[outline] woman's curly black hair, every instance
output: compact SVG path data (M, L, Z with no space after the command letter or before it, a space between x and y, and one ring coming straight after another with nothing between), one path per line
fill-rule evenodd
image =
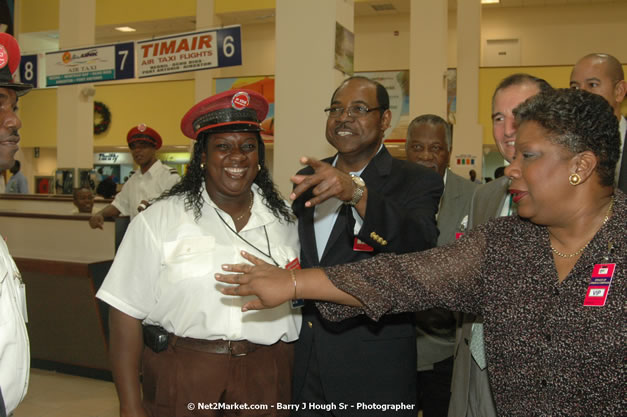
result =
M567 88L541 92L529 99L515 109L514 113L517 125L530 121L534 121L544 128L549 134L548 139L553 143L563 146L571 152L575 154L590 150L598 158L597 171L602 186L612 186L614 182L615 167L619 158L620 148L620 138L618 121L609 103L601 96L581 90Z
M193 210L195 219L198 220L201 216L204 200L202 196L202 191L206 178L206 172L201 168L202 160L202 154L207 151L208 141L212 133L202 133L196 141L186 174L182 177L181 181L160 196L157 200L160 200L176 196L184 196L184 206L186 210ZM289 223L294 222L294 216L276 188L273 182L264 160L264 146L260 134L256 131L259 148L259 161L261 168L254 181L259 187L263 196L263 202L280 221L282 219Z

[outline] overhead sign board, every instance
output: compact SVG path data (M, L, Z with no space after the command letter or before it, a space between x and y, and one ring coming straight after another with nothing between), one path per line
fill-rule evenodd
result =
M142 78L184 72L239 65L242 63L241 54L241 30L239 25L229 27L198 32L158 38L136 42L138 77Z
M134 42L119 44L61 51L46 53L46 87L55 86L133 78L135 75Z
M129 152L121 153L110 152L108 153L95 153L94 156L93 163L96 165L123 164L133 164L132 156Z

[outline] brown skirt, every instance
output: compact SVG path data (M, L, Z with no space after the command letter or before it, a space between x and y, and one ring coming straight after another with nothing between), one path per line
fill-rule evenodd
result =
M201 352L171 345L163 352L155 353L148 347L144 348L142 363L143 379L143 400L144 406L151 417L225 416L232 417L240 416L271 417L288 416L289 412L281 405L290 403L293 360L293 344L279 342L269 346L263 346L244 356L236 356Z

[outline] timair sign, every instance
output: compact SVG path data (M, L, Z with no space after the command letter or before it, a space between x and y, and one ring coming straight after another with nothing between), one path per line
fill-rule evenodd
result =
M241 65L241 30L239 25L223 28L152 39L136 42L137 69L137 76L140 78L222 67Z

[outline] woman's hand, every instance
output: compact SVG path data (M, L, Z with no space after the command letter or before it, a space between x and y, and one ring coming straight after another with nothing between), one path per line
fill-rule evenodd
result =
M290 271L273 266L242 250L241 255L253 264L228 264L222 265L222 269L237 274L215 274L216 281L237 285L221 288L222 294L241 296L254 295L259 298L249 302L242 307L242 311L267 309L275 307L295 297L295 287Z

